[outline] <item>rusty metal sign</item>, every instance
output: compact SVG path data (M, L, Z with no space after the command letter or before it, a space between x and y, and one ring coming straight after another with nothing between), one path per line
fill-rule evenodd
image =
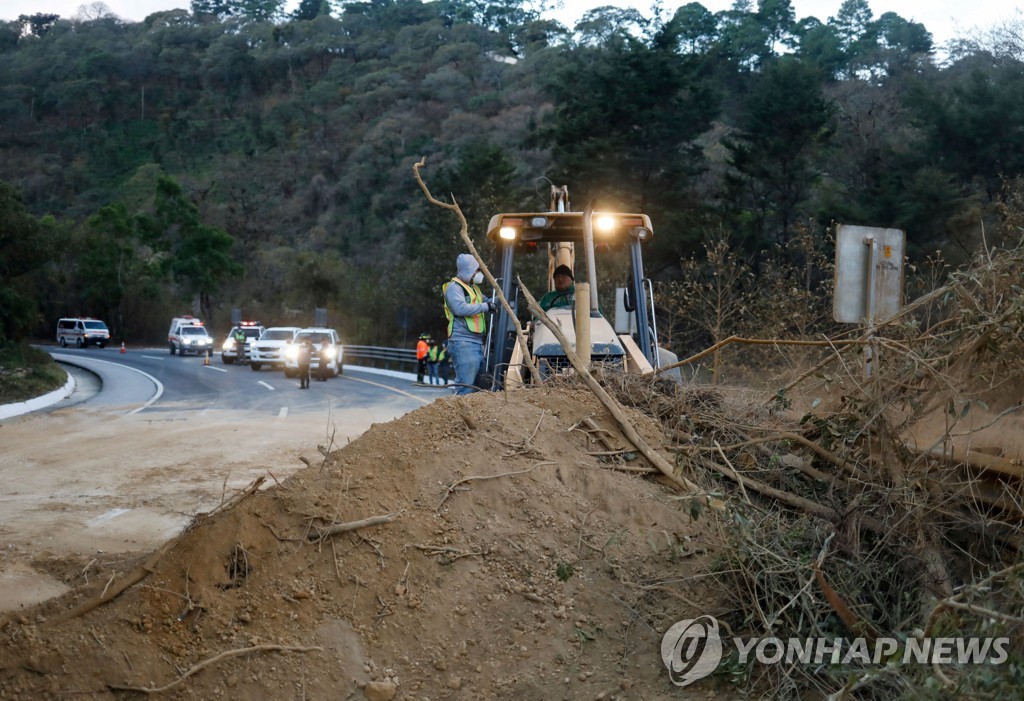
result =
M835 320L842 323L869 323L885 321L895 315L903 305L905 234L904 230L846 225L840 225L837 229L833 315Z

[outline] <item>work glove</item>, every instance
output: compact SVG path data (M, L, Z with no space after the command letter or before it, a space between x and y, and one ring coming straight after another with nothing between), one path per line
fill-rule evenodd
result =
M494 313L496 311L497 307L494 301L487 300L488 308L488 309L490 313Z

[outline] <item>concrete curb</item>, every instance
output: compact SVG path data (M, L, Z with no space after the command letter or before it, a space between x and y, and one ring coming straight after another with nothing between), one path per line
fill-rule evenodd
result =
M65 371L67 375L67 380L63 388L59 389L29 400L0 406L0 420L6 419L21 415L47 407L62 401L74 392L76 383L72 375Z

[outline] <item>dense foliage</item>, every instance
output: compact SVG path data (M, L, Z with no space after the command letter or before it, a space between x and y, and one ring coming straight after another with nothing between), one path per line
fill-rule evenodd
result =
M1024 171L1024 65L1015 43L963 41L940 63L926 27L888 12L875 19L865 0L844 0L833 18L796 20L790 0L738 0L728 12L712 13L697 2L654 18L612 7L595 8L572 30L546 18L533 3L438 0L304 1L288 16L281 0L193 0L192 9L155 13L139 23L125 23L95 4L74 20L38 14L0 23L0 182L1 294L22 300L5 310L4 332L49 335L58 316L81 313L106 318L118 340L157 340L175 312L203 313L223 333L233 307L269 323L311 322L313 307L324 306L350 343L393 344L442 325L437 292L459 249L456 220L426 204L411 175L410 164L425 156L431 189L456 195L479 241L490 214L505 209L546 207L545 177L568 185L576 209L590 201L649 212L656 226L647 266L653 276L672 279L711 233L726 230L751 256L767 246L781 247L809 226L821 239L830 220L907 229L911 253L970 250L985 221L995 217L1000 181ZM18 268L12 237L45 260ZM58 247L31 243L48 232L60 239Z

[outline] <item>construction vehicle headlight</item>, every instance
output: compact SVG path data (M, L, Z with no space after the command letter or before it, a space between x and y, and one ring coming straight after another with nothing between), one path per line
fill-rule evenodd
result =
M597 217L594 223L596 230L606 233L613 231L616 227L616 219L611 216L603 215Z
M548 219L545 217L535 217L531 219L531 227L536 228L546 228L548 225Z
M645 227L637 226L639 227L633 227L630 232L632 236L642 242L647 240L652 234L651 230Z
M499 231L500 238L507 240L514 240L517 235L517 231L514 227L508 226L502 226Z

